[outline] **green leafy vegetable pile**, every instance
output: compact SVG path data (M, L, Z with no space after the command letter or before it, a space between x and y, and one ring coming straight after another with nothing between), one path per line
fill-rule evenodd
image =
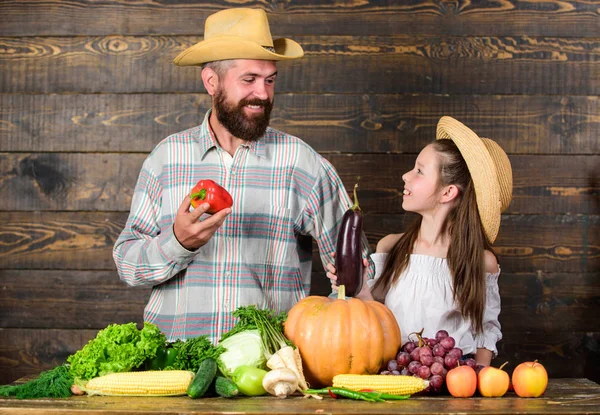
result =
M167 353L170 348L177 352L173 363L159 369L176 369L197 372L201 362L207 358L219 359L223 357L227 364L220 361L220 367L228 369L222 373L229 373L239 365L246 364L258 367L264 365L265 359L285 344L292 345L283 335L283 324L287 317L286 313L277 314L269 309L261 310L253 306L239 308L232 314L239 319L234 328L223 336L221 341L231 338L225 342L229 346L214 346L206 336L167 343L166 337L157 326L151 323L145 323L142 330L137 329L136 323L112 324L103 329L79 351L68 357L66 364L41 373L39 377L24 384L0 386L0 396L13 396L23 399L41 398L45 397L58 398L71 396L71 385L111 373L131 371L146 366L157 358L157 352Z
M111 373L131 371L141 366L146 359L154 357L158 349L166 344L166 337L155 324L145 323L142 330L138 330L135 323L126 324L113 324L98 332L97 336L89 342L80 350L66 360L70 363L70 373L76 379L86 380Z
M15 385L10 385L0 386L0 396L12 396L21 399L29 399L49 397L54 398L65 398L71 396L71 387L74 380L66 366L62 365L52 369L41 373L39 377L23 384Z
M216 347L211 343L207 336L200 336L195 338L190 338L185 341L177 340L171 346L178 351L172 368L178 370L188 370L195 373L197 372L202 361L209 357L216 359L226 350L220 346Z

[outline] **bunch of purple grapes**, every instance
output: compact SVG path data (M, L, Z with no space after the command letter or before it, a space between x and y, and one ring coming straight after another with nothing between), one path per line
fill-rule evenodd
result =
M460 348L455 347L456 343L454 338L450 336L446 330L440 330L436 333L435 338L421 337L420 333L417 333L418 341L409 341L402 346L399 352L394 360L390 360L387 365L387 370L383 370L380 374L387 375L412 375L429 381L429 386L425 392L434 392L438 393L442 391L445 379L448 371L456 367L458 363L470 366L475 370L479 369L475 359L469 358L462 362L463 354Z

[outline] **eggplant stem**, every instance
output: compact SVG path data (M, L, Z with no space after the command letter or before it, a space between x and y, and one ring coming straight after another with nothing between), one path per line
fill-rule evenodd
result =
M359 210L357 211L361 211L361 208L360 208L357 196L357 191L356 191L358 187L358 183L357 182L354 186L353 192L354 202L353 206L350 209L354 211Z

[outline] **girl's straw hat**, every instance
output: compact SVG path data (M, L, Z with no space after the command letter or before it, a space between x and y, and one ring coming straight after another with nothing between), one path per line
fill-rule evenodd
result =
M174 60L174 64L180 66L194 66L213 61L235 59L282 60L301 58L304 54L302 47L294 41L286 38L272 39L266 13L263 9L240 8L224 9L211 15L205 20L204 40L190 47L179 54Z
M437 127L437 139L451 139L457 146L467 164L475 188L478 210L485 233L491 244L495 241L499 230L501 213L507 209L512 199L512 171L510 162L506 154L498 144L491 139L481 138L466 126L452 117L444 116L439 121Z

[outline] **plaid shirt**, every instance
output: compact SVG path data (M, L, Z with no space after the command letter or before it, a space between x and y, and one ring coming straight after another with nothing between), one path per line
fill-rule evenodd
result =
M323 263L333 262L330 253L334 251L341 218L351 203L338 175L331 164L300 139L269 128L260 140L239 145L233 157L219 147L208 124L209 111L201 125L173 135L162 141L145 160L136 185L128 220L114 247L113 255L120 278L130 286L148 285L153 287L144 315L144 320L155 323L171 340L206 335L214 342L224 332L232 328L235 320L231 313L240 306L253 304L279 311L286 311L309 293L312 261L310 235L316 239ZM173 234L173 224L178 207L199 179L212 179L227 189L233 198L232 212L207 244L192 252L181 246ZM368 242L363 236L363 258L368 256Z

